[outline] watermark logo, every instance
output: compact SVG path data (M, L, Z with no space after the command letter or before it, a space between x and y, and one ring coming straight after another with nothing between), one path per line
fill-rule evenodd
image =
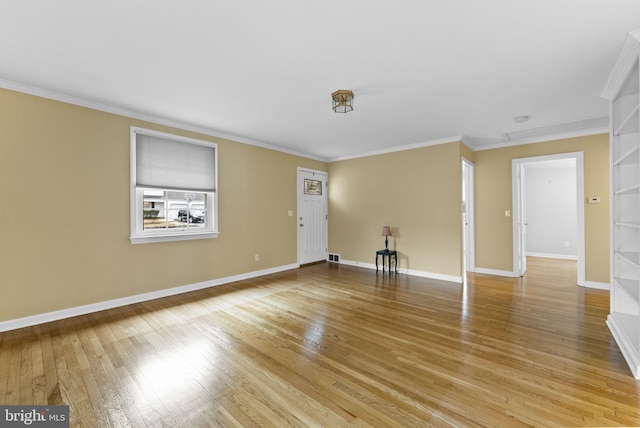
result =
M50 428L69 428L69 406L64 405L56 406L3 405L0 405L0 428L27 427Z

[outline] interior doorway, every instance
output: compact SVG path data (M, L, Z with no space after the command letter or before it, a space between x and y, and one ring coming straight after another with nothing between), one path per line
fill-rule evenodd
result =
M585 257L584 234L584 175L583 156L582 152L560 154L516 159L512 160L512 190L513 194L512 209L513 215L512 219L513 227L513 270L514 276L523 276L526 272L527 243L532 237L539 238L541 233L554 235L548 230L535 229L529 223L529 219L527 203L527 187L527 168L531 172L533 167L546 163L554 163L564 160L573 160L575 165L575 196L575 210L573 214L575 218L575 245L577 261L577 273L578 285L585 286ZM561 204L555 203L550 208L561 209ZM535 235L530 234L531 230L535 230Z
M463 282L466 283L466 272L475 270L475 242L474 238L475 234L474 207L474 164L463 157L462 162L462 274Z

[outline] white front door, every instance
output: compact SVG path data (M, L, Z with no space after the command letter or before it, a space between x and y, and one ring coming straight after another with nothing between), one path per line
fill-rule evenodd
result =
M328 248L328 223L327 172L298 168L298 203L297 216L298 238L298 263L302 264L326 260Z

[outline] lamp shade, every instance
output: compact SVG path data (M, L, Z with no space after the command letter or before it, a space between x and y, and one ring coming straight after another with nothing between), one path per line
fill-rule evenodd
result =
M390 226L383 226L382 231L381 237L382 236L392 236L392 235L391 231Z

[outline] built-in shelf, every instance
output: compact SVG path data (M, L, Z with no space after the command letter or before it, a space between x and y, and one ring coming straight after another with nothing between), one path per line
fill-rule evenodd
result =
M616 226L628 228L633 229L639 229L640 231L640 222L619 221L618 221L615 221L614 224Z
M630 186L614 191L614 195L619 196L619 195L630 194L636 194L640 193L640 184L637 184Z
M616 136L620 135L625 126L632 120L638 120L637 116L638 116L640 106L636 104L632 111L628 113L628 115L624 117L624 118L620 125L615 129L614 134Z
M615 282L621 286L626 292L636 303L640 303L640 289L638 280L633 279L615 278Z
M632 264L636 267L640 267L640 253L636 252L626 251L616 251L615 254L616 254L621 258Z
M610 101L610 180L611 212L610 247L612 252L610 272L611 277L610 313L607 319L607 324L634 376L640 380L640 84L640 29L629 33L602 95Z
M639 157L640 150L640 146L635 146L620 156L613 164L616 166L623 165L628 164L626 165L633 164L640 164L640 155Z

